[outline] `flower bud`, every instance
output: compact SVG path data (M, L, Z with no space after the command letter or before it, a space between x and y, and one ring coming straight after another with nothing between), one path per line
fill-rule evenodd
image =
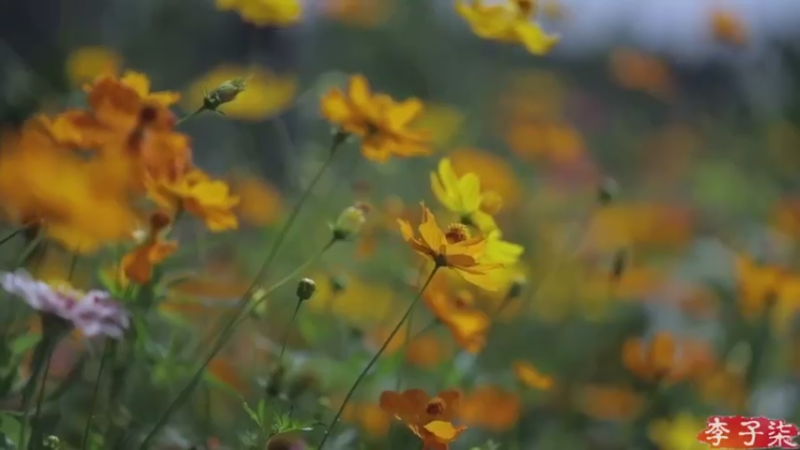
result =
M617 197L619 193L619 187L617 183L614 179L610 178L603 179L598 187L597 197L600 204L604 206L609 204L614 201Z
M316 286L315 282L311 279L307 278L303 278L297 285L296 294L299 301L304 301L308 300L315 294L316 290Z
M371 208L367 203L358 202L342 211L335 222L332 227L333 235L333 240L345 240L352 236L360 231L366 221L366 215L370 212Z
M236 99L237 96L247 88L247 78L236 78L224 82L216 88L206 94L204 97L203 109L215 111L221 106Z
M60 439L57 436L51 435L44 438L43 445L44 448L50 450L59 450L61 447Z
M488 191L483 193L480 206L481 211L493 216L499 213L503 206L503 200L501 196L497 193L493 191Z

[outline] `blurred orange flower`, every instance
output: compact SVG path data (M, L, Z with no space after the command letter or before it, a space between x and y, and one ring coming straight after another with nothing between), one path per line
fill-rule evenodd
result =
M130 280L138 284L143 285L149 282L152 275L153 267L163 261L174 253L178 247L177 241L164 241L163 235L170 225L171 220L165 213L157 212L150 217L150 228L145 240L122 258L121 267L124 279Z
M513 365L514 372L518 380L528 387L540 390L548 390L552 388L554 384L552 377L542 374L534 365L526 361L515 361Z
M582 388L575 399L582 411L589 416L596 419L622 421L631 419L637 415L642 410L643 404L643 398L627 388L611 386L597 385L589 385Z
M406 360L410 363L421 368L435 368L444 360L449 353L448 349L438 337L434 334L425 334L411 340L408 344L406 352Z
M0 207L6 217L19 224L41 224L46 234L70 249L84 253L96 251L101 245L129 239L138 221L138 214L132 207L122 181L109 177L101 161L83 158L54 140L41 117L36 117L26 122L20 131L4 133L0 138Z
M743 46L747 44L749 38L746 26L739 15L729 10L717 9L711 13L709 25L714 38L720 42L735 46Z
M498 263L485 263L481 261L487 243L483 237L477 237L471 238L466 227L460 224L452 224L445 233L439 226L430 210L422 204L422 217L418 230L421 237L416 237L409 222L402 220L398 220L399 226L404 239L418 254L429 259L439 266L452 269L466 281L488 290L496 290L500 287L496 271L504 266Z
M456 4L456 10L467 22L475 34L482 38L499 42L521 44L529 53L536 55L548 54L559 40L559 36L547 34L535 21L537 14L535 1L529 0L508 0L500 4L484 4L482 0L473 0L469 3L459 0Z
M379 405L371 403L357 403L349 402L346 406L342 414L343 421L359 425L369 436L377 438L386 436L390 428L392 417L381 409Z
M476 388L462 399L459 409L459 417L465 424L498 432L507 431L512 428L519 418L522 406L519 394L505 391L501 388L489 385L484 385Z
M255 176L237 176L233 178L231 189L240 200L238 207L238 212L244 222L253 226L266 226L274 223L280 218L283 208L281 195L278 189L267 181Z
M664 99L672 94L674 88L670 71L667 65L661 60L653 56L633 50L614 50L610 60L610 72L615 81L624 88L634 90L639 90L658 98Z
M800 279L797 275L779 267L758 264L751 258L739 255L735 257L734 267L739 289L739 308L743 316L749 319L758 319L768 308L772 308L772 316L773 324L783 331L790 322L790 318L800 310Z
M238 228L238 221L232 209L239 204L239 198L231 195L227 184L222 181L210 179L204 172L196 168L174 181L164 180L146 179L149 197L161 207L171 212L186 211L194 215L203 221L210 231L217 232Z
M431 398L426 392L418 389L412 389L401 392L387 391L382 392L380 398L380 406L382 410L394 416L406 424L410 430L420 438L429 450L447 450L450 444L456 440L466 427L452 425L458 409L461 396L459 392L452 390L443 391Z
M653 382L674 382L689 378L694 378L708 371L713 363L713 354L707 346L698 342L686 340L677 340L671 333L660 332L655 335L649 343L637 338L626 341L622 350L622 358L625 365L630 371L645 380Z
M236 11L242 18L245 21L261 27L266 26L290 26L300 21L302 10L301 3L297 0L216 0L216 8L222 11Z
M373 94L364 75L355 75L350 78L347 94L335 88L326 93L321 100L321 112L332 123L339 126L343 131L362 137L361 151L366 158L376 162L385 162L392 156L410 157L430 154L431 150L428 146L428 133L410 129L410 124L423 113L424 107L421 101L415 98L398 103L386 94Z
M323 11L325 15L347 25L366 28L373 28L383 23L392 13L394 9L394 0L323 0L322 5Z
M544 159L557 164L562 163L571 163L579 160L585 155L586 149L583 138L578 130L568 124L552 121L539 123L531 122L521 123L515 126L511 126L506 136L509 146L514 153L525 160L532 161Z
M471 353L479 353L486 344L486 336L492 323L488 315L474 306L471 294L466 290L453 295L449 290L446 282L442 278L438 278L426 289L423 295L423 299L429 309L436 319L447 326L458 345L465 350Z

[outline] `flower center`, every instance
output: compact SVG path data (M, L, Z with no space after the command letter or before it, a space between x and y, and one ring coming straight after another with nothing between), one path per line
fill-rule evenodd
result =
M445 236L449 244L454 244L465 241L469 238L469 233L468 229L464 224L454 223L449 226Z
M429 401L426 407L426 412L431 416L437 417L442 415L445 410L445 403L441 398L435 397Z

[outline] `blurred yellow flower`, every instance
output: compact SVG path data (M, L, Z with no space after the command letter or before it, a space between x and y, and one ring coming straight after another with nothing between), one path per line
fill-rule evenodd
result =
M552 377L542 374L537 368L530 363L525 361L515 361L513 365L513 369L516 376L525 386L540 390L548 390L552 388L554 384Z
M427 104L425 110L415 123L422 129L429 130L431 141L438 145L445 145L450 142L455 135L459 132L464 121L464 115L460 110L452 106L433 103L435 104Z
M477 427L496 432L502 432L510 430L518 420L522 409L522 404L519 394L514 392L508 392L498 387L490 385L483 385L476 388L462 399L458 411L460 419L467 425Z
M236 11L242 18L246 22L248 22L260 27L267 26L289 26L295 24L300 21L302 10L301 3L297 0L215 0L217 8L222 11Z
M697 437L706 427L705 420L695 418L685 413L681 413L671 420L660 420L651 424L648 431L650 438L657 444L661 450L707 450L709 445L698 441Z
M501 4L484 4L482 0L473 0L469 3L459 0L456 4L456 10L468 23L475 34L482 38L500 42L521 44L531 53L535 55L543 55L549 52L559 40L559 36L547 34L539 25L534 22L537 14L535 1L531 0L506 0Z
M88 46L78 48L70 53L66 62L66 73L70 83L74 86L80 86L85 83L89 82L102 75L115 75L121 67L122 61L121 57L111 50L105 47L99 46Z
M458 215L462 223L466 225L473 225L481 231L486 233L496 230L497 226L492 216L487 211L487 205L493 209L497 202L498 194L481 191L480 179L473 173L467 173L460 177L455 173L451 161L447 158L442 158L439 163L437 171L430 174L432 191L440 203L450 211Z
M233 118L254 121L272 117L284 111L291 106L296 96L298 88L297 77L293 74L276 74L264 68L255 66L221 65L193 81L184 92L182 107L193 112L202 106L205 92L215 88L230 80L237 79L247 79L246 89L229 102L220 107L219 111Z
M283 210L282 199L281 195L278 189L267 181L259 177L253 176L235 176L231 183L231 188L235 195L241 199L237 209L242 221L252 226L265 226L275 223L280 217Z
M778 267L757 264L752 258L740 255L735 257L734 265L739 291L738 303L741 314L748 319L759 319L769 306L772 310L773 325L783 331L791 323L791 319L800 309L800 279L797 275Z
M731 10L717 9L710 14L709 23L713 38L722 43L740 47L746 45L749 39L747 27L739 16Z
M483 257L486 245L485 239L481 237L470 238L466 227L460 224L452 224L445 233L439 226L430 210L422 204L422 217L418 230L421 237L416 237L409 222L402 220L398 220L401 232L405 241L418 253L424 257L428 258L438 266L452 269L466 281L488 290L498 290L500 282L497 276L498 270L504 266L498 263L483 262Z
M355 75L350 78L347 94L336 88L329 91L321 98L321 112L326 119L346 132L359 136L362 140L361 147L362 153L367 159L377 162L385 162L392 156L408 157L426 155L431 152L428 143L429 137L427 133L412 129L411 124L424 112L424 106L419 99L414 98L401 102L397 102L386 94L373 94L367 80L363 75Z
M573 400L578 403L579 409L592 418L604 420L624 421L629 420L638 415L644 404L642 397L628 388L623 387L600 385L586 385L575 396Z
M147 178L146 182L149 196L159 206L171 212L186 211L202 220L210 231L219 232L238 228L238 221L232 210L240 202L238 197L231 195L228 185L222 181L210 179L204 172L196 168L174 181L170 180Z
M459 177L469 173L474 173L481 181L481 185L485 192L496 192L502 200L504 206L512 207L517 205L521 197L521 187L514 171L507 160L498 155L472 148L463 148L451 152L448 156L455 172Z

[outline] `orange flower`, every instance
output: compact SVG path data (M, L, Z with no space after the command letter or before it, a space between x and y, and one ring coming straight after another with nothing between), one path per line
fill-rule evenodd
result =
M20 224L41 223L47 235L73 250L90 253L105 244L130 238L137 220L137 213L131 206L128 196L121 181L108 176L101 161L83 158L55 141L48 132L45 119L38 117L27 121L20 131L4 134L0 142L0 206L6 217Z
M447 326L459 346L471 353L479 353L486 344L486 335L491 325L491 321L488 315L472 305L471 293L465 291L455 296L450 294L443 282L438 282L434 279L435 284L424 291L423 298L429 309L438 320Z
M668 333L657 333L649 344L640 339L631 339L624 344L622 352L623 362L630 371L646 380L655 382L666 381L676 381L698 375L704 371L712 360L711 353L707 347L698 343L685 340L678 342Z
M424 391L417 389L412 389L401 392L385 391L380 396L380 408L405 423L412 432L421 438L427 450L447 450L450 443L454 442L466 428L462 426L454 426L452 422L455 417L461 396L458 391L450 390L444 391L432 398Z
M585 386L576 397L575 401L579 403L580 410L590 417L605 420L615 420L619 421L633 418L642 410L643 404L643 399L634 392L629 389L611 386L593 385L591 386Z
M727 10L716 10L712 12L710 19L710 27L714 38L723 43L738 46L743 46L747 44L748 38L748 32L746 27L739 16L732 12Z
M231 195L227 184L221 181L211 179L203 172L196 168L174 181L148 178L146 182L149 197L161 207L174 212L184 210L196 216L204 221L209 230L216 232L238 228L238 221L232 210L239 202L239 198Z
M413 339L409 342L406 352L406 359L409 363L422 368L434 368L442 362L447 356L447 350L440 339L435 334L426 334Z
M178 245L176 241L164 241L161 236L162 232L168 228L170 224L170 219L165 213L157 212L152 215L150 219L150 228L146 239L129 253L124 256L121 262L121 267L124 278L131 280L138 284L143 285L150 281L154 265L163 261L174 253L177 249Z
M541 158L554 163L572 163L581 159L586 153L585 143L579 131L570 125L553 121L539 123L521 122L511 127L506 136L509 145L513 152L522 158L531 161L535 161Z
M404 220L398 220L401 232L405 241L419 254L430 259L439 266L453 269L465 280L487 290L498 290L501 281L498 276L500 272L495 269L503 268L502 264L480 262L485 250L486 242L483 237L470 238L466 226L459 224L452 224L445 233L441 230L430 210L422 204L422 216L421 223L418 228L420 234L419 238L415 237L410 224Z
M517 378L525 385L529 387L541 390L548 390L553 387L554 382L552 378L539 372L533 365L525 361L516 361L513 366L514 372Z
M359 136L362 140L361 150L365 158L378 162L386 162L391 156L410 157L430 154L427 133L411 129L410 124L421 115L424 109L422 102L415 98L399 102L384 94L373 94L365 77L361 75L354 75L350 79L347 95L338 89L332 89L321 98L321 112L328 120L346 132Z
M263 226L275 223L280 217L282 210L282 201L280 193L277 188L265 180L253 176L235 177L232 184L232 189L240 197L240 202L237 209L243 221L248 224L255 226Z
M518 394L507 392L497 387L487 385L478 387L463 399L459 408L459 416L466 424L498 432L506 431L513 427L519 417L522 405Z
M348 422L360 425L363 430L370 436L375 437L382 437L387 435L391 425L391 416L381 409L379 405L370 403L355 403L349 402L345 408L342 415L342 420Z
M665 98L672 94L673 88L671 74L666 64L658 58L632 50L617 50L612 54L610 62L610 70L613 77L623 88L642 91L658 98Z

